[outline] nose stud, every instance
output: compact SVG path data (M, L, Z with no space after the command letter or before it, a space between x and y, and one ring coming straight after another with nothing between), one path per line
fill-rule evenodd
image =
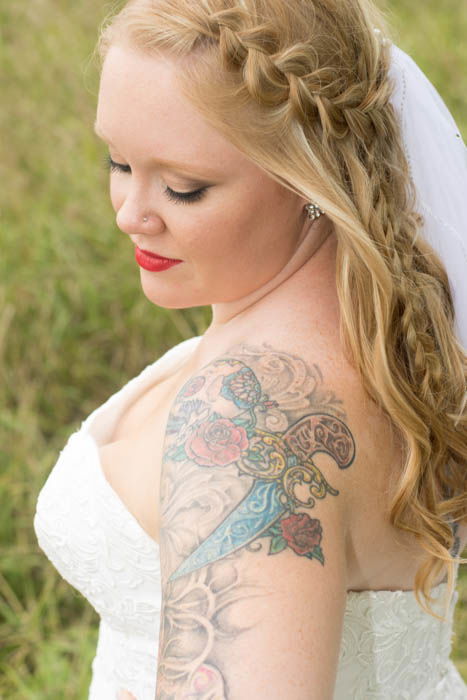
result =
M148 217L146 216L143 217L143 222L146 223L148 222Z

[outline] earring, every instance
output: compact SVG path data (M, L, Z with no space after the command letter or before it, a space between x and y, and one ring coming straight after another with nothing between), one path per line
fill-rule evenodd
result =
M146 223L148 222L148 217L144 216L146 217L143 217L143 222Z
M323 214L326 213L320 209L317 204L311 203L307 203L304 208L306 212L308 217L313 221L318 218Z

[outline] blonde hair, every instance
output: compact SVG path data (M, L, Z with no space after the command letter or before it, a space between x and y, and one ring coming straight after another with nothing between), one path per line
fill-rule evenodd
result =
M430 590L442 571L447 570L449 594L455 586L454 564L467 561L451 554L457 522L467 522L467 441L466 376L467 358L454 333L454 310L448 278L439 256L417 233L424 221L415 210L415 195L402 145L399 122L389 101L393 88L388 72L390 58L387 21L383 13L367 0L131 0L103 23L98 49L102 61L112 43L122 43L146 52L167 52L180 62L180 87L205 118L249 158L287 188L319 205L333 222L338 242L336 279L341 312L340 339L349 360L358 371L367 393L382 407L403 439L405 461L390 508L390 523L414 535L428 554L415 576L415 598L424 610L441 619L420 601L420 591L431 604Z

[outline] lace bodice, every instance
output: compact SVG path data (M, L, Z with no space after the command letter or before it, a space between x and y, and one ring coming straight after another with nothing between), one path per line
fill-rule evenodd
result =
M115 700L119 689L128 689L139 700L154 700L161 598L159 552L157 543L145 532L106 480L99 461L98 445L104 444L120 414L129 402L165 372L173 371L194 348L201 337L197 336L181 343L145 369L91 414L68 440L38 497L34 524L39 544L61 575L87 598L101 617L97 650L92 666L93 675L89 693L89 700ZM384 699L396 700L467 700L467 687L450 659L453 610L459 594L455 591L451 601L447 623L441 623L420 609L411 591L363 591L348 593L334 700ZM433 589L434 597L440 600L448 584L442 583Z

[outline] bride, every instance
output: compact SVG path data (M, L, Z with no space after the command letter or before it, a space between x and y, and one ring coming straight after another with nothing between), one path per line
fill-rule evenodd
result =
M417 66L390 42L384 16L367 0L130 0L103 28L99 46L102 70L95 129L109 147L110 193L118 227L127 237L140 270L142 290L151 303L168 309L211 305L213 318L205 333L175 346L96 409L68 441L39 496L34 524L40 545L64 577L87 597L102 617L89 698L276 700L374 698L467 699L467 688L449 657L459 555L467 543L465 353L467 334L465 307L466 250L465 241L465 148L446 106Z

